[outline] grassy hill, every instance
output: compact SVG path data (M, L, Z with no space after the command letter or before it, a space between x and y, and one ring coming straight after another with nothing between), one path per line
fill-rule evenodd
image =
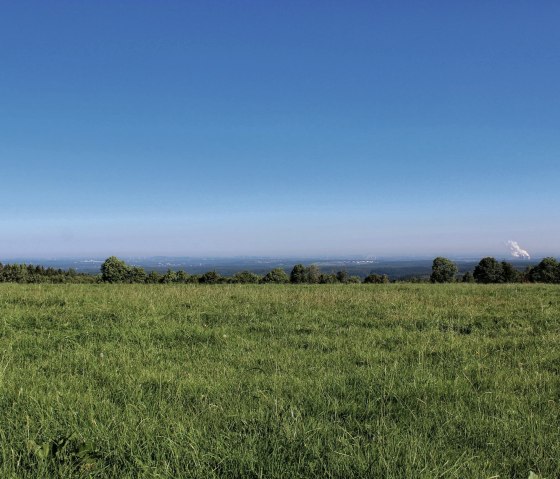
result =
M546 478L560 477L560 287L541 285L336 285L300 286L30 285L0 284L0 477L140 477L145 478L210 477L310 477L451 478L528 477L531 470Z

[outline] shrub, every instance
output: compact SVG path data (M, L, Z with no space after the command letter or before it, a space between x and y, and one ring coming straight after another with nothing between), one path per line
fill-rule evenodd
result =
M146 283L151 284L156 284L160 282L161 276L160 274L155 271L151 271L148 275L146 279Z
M305 274L307 282L311 284L315 284L320 282L320 277L321 273L319 267L316 265L311 265L306 268Z
M232 278L232 282L235 283L247 284L252 283L259 283L261 279L259 275L256 274L249 271L243 271L235 274Z
M144 269L140 267L136 266L135 266L131 268L130 269L129 278L129 282L132 283L145 283L147 279L147 275Z
M281 268L275 268L266 274L262 279L262 283L289 283L289 278L285 271Z
M189 275L183 270L179 270L176 274L176 281L177 283L181 283L183 284L189 282Z
M340 271L336 273L336 277L337 281L341 283L345 283L348 282L349 276L347 272L345 271Z
M387 275L383 274L383 275L372 273L365 277L363 282L367 284L374 284L389 283L389 279Z
M173 283L177 282L177 276L176 272L175 272L170 269L168 269L166 273L162 276L160 282L166 284Z
M472 272L468 271L462 277L462 282L465 283L474 283L475 281L475 279Z
M220 282L221 280L221 276L215 271L209 271L200 276L199 281L199 283L206 284L216 284Z

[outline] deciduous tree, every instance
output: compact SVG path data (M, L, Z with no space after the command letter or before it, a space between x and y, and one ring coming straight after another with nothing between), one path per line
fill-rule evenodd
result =
M101 273L102 281L110 283L117 283L128 282L130 275L131 271L128 265L123 261L114 256L111 256L105 260L101 267Z
M448 259L443 257L436 257L433 261L432 268L432 272L429 280L433 283L446 283L453 282L458 272L458 269L455 263Z
M491 283L500 283L504 282L503 273L503 265L494 258L492 257L484 257L474 269L473 275L477 283L482 283L486 284Z
M262 282L265 283L285 283L289 282L289 278L285 271L281 268L275 268L269 272L263 277Z

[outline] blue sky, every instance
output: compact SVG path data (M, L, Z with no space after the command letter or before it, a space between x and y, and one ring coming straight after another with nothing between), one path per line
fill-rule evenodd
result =
M505 241L512 239L534 254L560 254L560 4L556 2L373 2L239 1L131 1L37 1L3 2L0 14L0 258L28 256L183 255L471 255L506 254Z

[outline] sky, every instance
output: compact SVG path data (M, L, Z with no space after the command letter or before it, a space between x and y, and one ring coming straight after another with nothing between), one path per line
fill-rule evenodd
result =
M506 241L514 240L534 255L560 255L560 3L555 1L392 2L386 1L96 1L24 1L0 3L0 258L135 255L225 256L352 256L507 255Z

